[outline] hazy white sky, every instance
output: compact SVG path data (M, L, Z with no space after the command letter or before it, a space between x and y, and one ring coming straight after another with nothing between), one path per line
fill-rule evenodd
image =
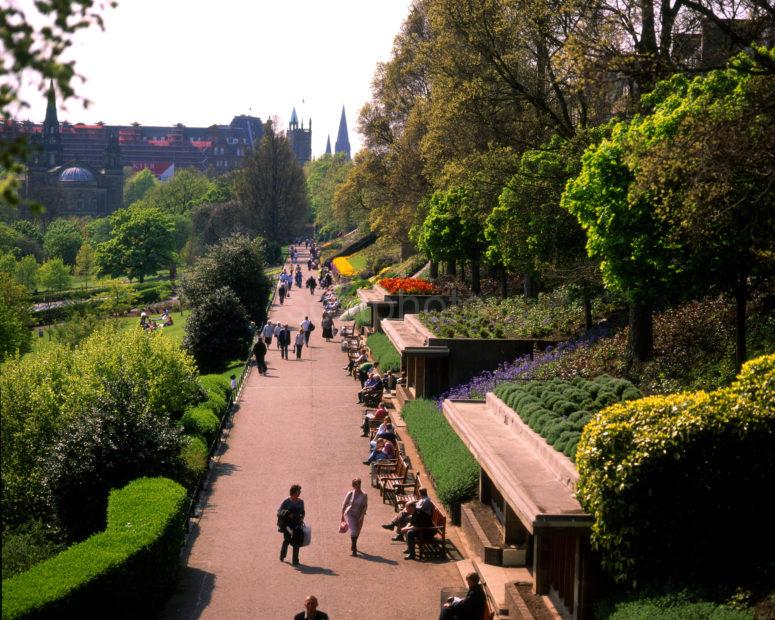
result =
M70 55L75 59L77 71L87 79L76 90L93 103L87 110L73 99L64 111L60 103L59 121L117 124L173 125L204 126L229 123L234 115L250 113L263 119L277 114L286 128L293 105L306 124L312 117L312 156L323 154L328 133L335 142L342 105L345 105L353 154L360 146L360 138L354 130L359 109L370 97L370 86L377 61L388 60L393 40L408 11L410 0L277 0L120 0L117 8L104 11L105 32L96 27L78 34ZM19 117L41 123L45 115L45 98L26 92L30 106Z

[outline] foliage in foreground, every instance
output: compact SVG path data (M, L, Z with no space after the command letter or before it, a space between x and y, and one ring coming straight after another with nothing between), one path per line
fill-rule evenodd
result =
M407 424L408 430L415 442L429 474L433 476L434 485L441 501L448 506L463 502L475 496L479 478L479 467L471 454L436 406L435 402L423 399L408 401L402 410L402 415Z
M148 617L153 615L174 582L177 571L185 524L187 503L185 490L175 482L162 478L142 478L112 492L108 504L106 530L33 567L28 571L2 582L3 618L9 619L36 617L96 617L105 615L120 617Z
M586 425L576 454L579 472L578 500L594 518L593 543L601 550L603 566L620 582L659 578L711 580L720 556L738 571L752 571L775 555L775 537L769 535L775 499L769 491L775 470L775 354L749 361L731 387L713 392L690 392L648 398L615 405L600 412ZM730 524L746 524L735 529L735 544L721 544L728 539Z

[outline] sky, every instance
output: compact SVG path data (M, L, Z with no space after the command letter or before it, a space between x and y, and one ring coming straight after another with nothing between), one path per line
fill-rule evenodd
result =
M355 130L358 111L370 98L370 88L377 62L389 60L393 40L409 10L410 0L276 0L120 0L117 8L103 10L104 32L96 26L78 33L67 56L76 62L76 71L86 79L85 83L74 82L77 93L92 102L87 110L77 100L68 100L65 110L59 101L59 121L124 125L131 124L205 126L230 123L234 115L251 114L264 120L277 115L286 129L294 105L305 126L312 119L312 157L323 154L328 134L334 147L343 104L346 111L352 154L360 148L361 141ZM45 115L45 96L34 92L23 93L30 105L17 118L41 123Z

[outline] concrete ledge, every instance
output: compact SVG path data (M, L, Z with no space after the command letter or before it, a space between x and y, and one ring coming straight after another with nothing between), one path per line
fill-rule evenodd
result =
M549 608L541 596L532 593L532 584L529 582L516 582L505 585L505 594L508 611L509 620L554 620L562 617L556 611Z

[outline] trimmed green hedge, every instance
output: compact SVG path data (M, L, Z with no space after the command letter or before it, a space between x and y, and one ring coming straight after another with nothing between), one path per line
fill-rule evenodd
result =
M204 437L192 434L184 436L180 456L181 465L182 471L179 479L188 489L192 489L197 482L207 469L209 449Z
M617 581L664 579L718 579L718 562L735 567L736 579L775 557L775 542L771 522L775 507L772 485L775 470L775 354L747 362L736 382L726 389L651 397L611 406L597 414L585 427L576 455L580 477L577 493L580 503L595 519L592 531L593 543L601 550L603 564Z
M640 398L643 394L631 383L623 379L615 379L605 374L590 381L579 377L569 381L554 379L547 381L533 381L517 383L500 383L493 392L519 415L529 426L557 450L574 460L582 430L596 412L614 403Z
M371 327L372 323L372 309L369 307L367 307L357 313L354 318L355 322L355 326L360 328L365 327Z
M442 502L449 506L469 500L476 495L479 477L479 467L474 458L439 410L435 402L423 399L406 402L401 412L402 416L406 422L408 430L415 442L425 465L433 478L438 495Z
M2 615L3 619L69 617L147 617L154 614L174 583L184 534L187 505L186 491L179 484L164 478L141 478L110 494L108 505L106 530L33 567L27 571L4 581L2 585Z
M367 339L367 344L369 347L373 358L378 361L381 371L385 372L389 370L396 372L400 370L401 363L401 359L399 354L388 338L388 337L380 333L371 334Z
M186 435L200 435L204 437L208 445L212 443L217 436L220 426L220 421L210 408L202 405L186 410L181 420L181 424Z

